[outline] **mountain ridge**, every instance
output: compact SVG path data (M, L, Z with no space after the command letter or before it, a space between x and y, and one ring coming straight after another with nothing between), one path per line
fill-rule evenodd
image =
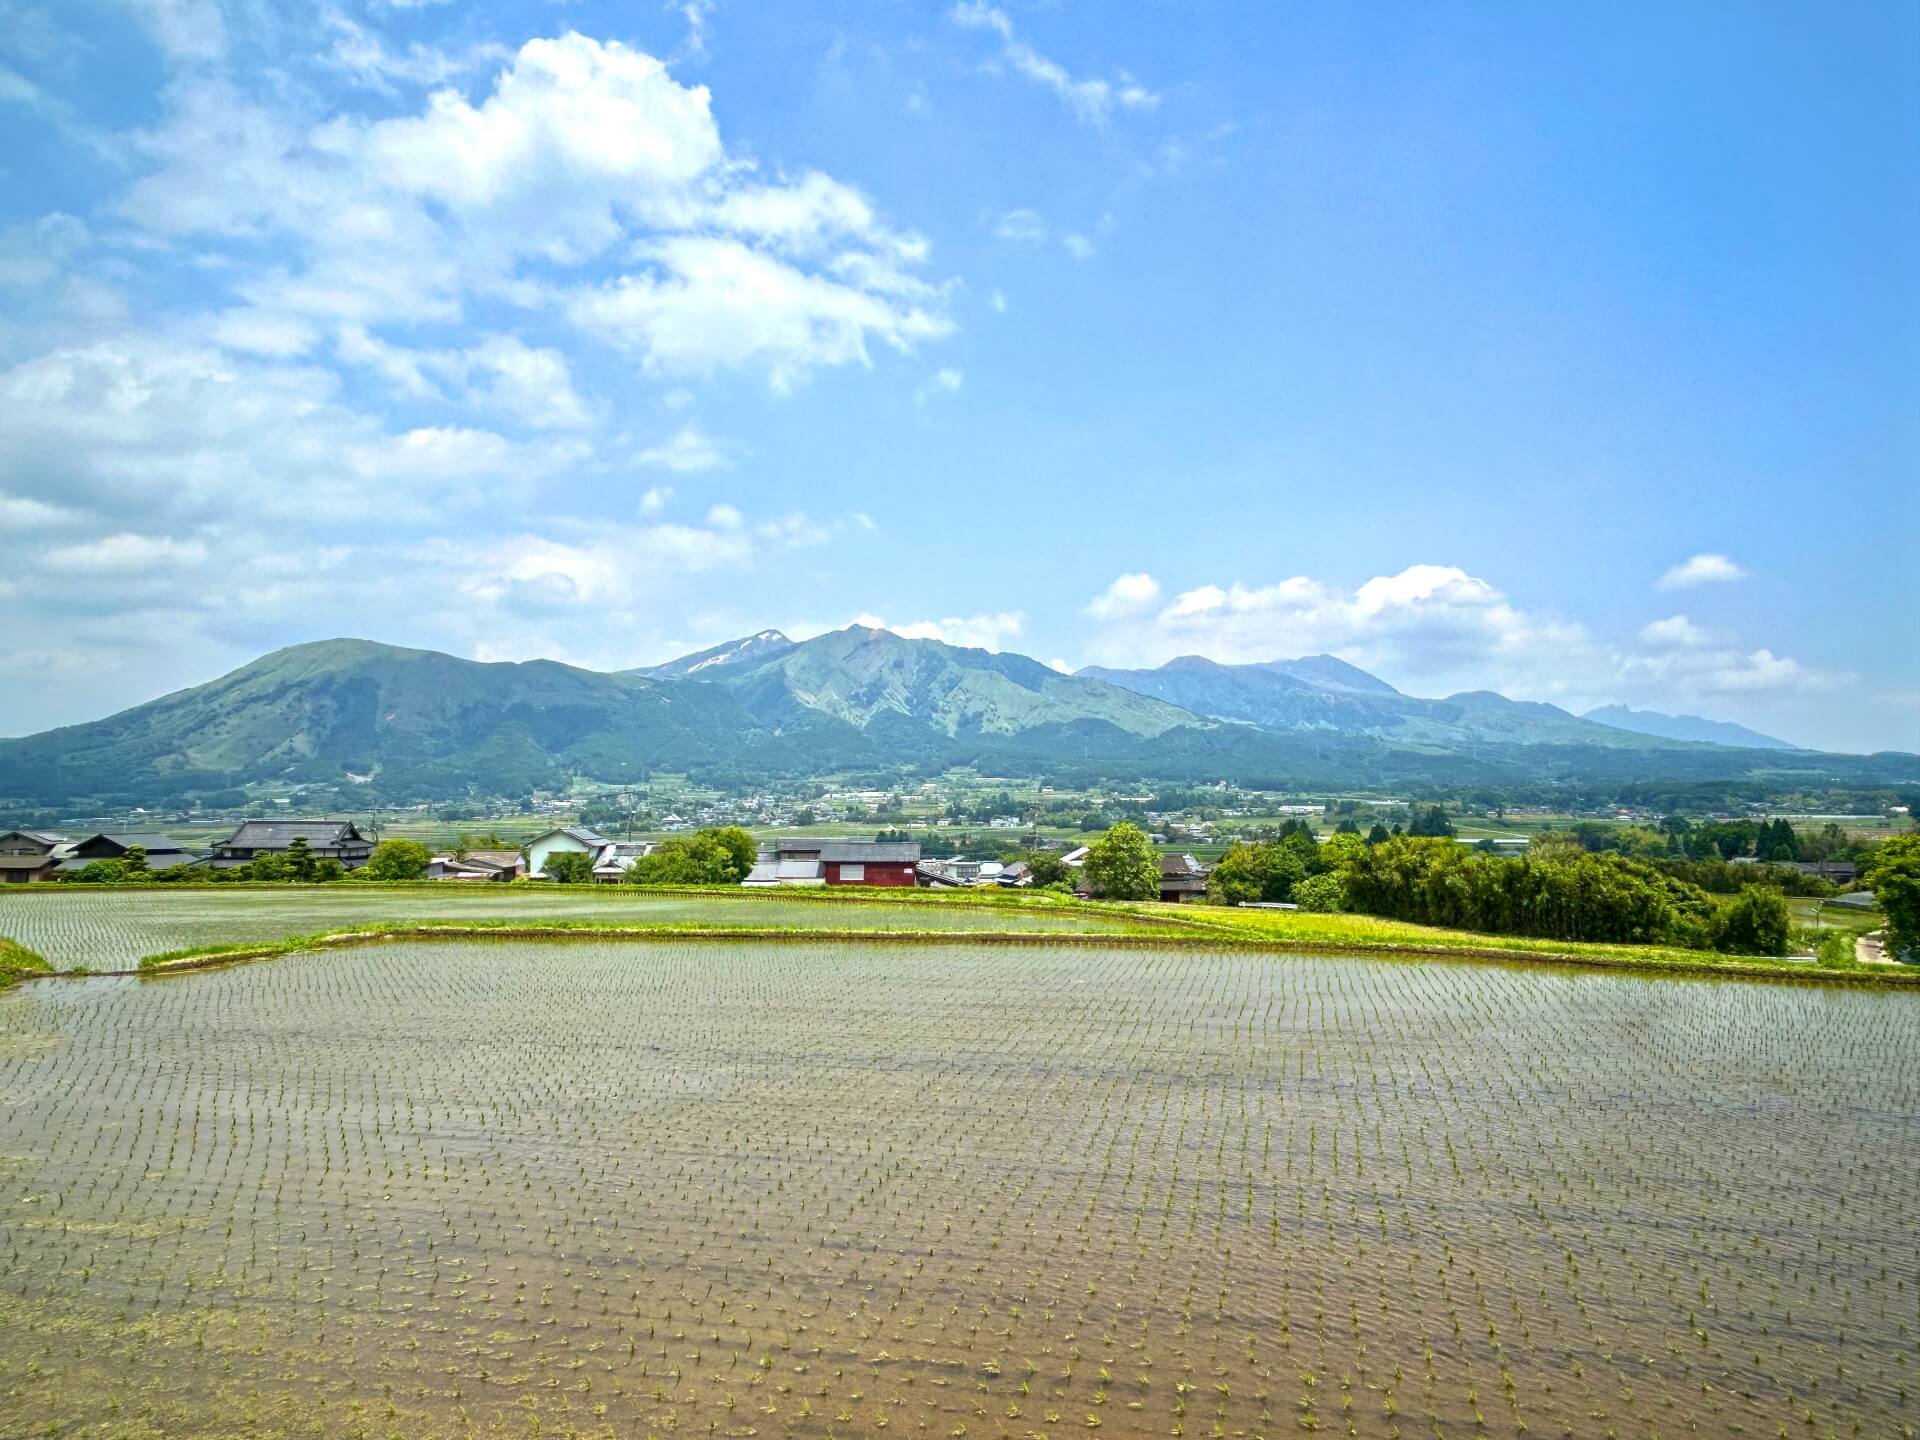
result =
M265 654L220 677L97 720L0 742L0 806L161 803L246 785L377 784L390 799L565 790L575 779L628 784L657 768L725 784L827 774L924 775L956 768L1091 782L1234 779L1261 788L1601 784L1787 775L1813 782L1907 783L1920 774L1920 756L1853 757L1737 748L1640 735L1485 691L1429 700L1405 695L1330 657L1229 667L1196 656L1161 671L1062 673L1033 659L855 626L797 642L770 630L639 671L598 672L547 660L485 662L354 638L314 641Z
M1738 746L1743 748L1793 750L1805 748L1786 740L1759 732L1737 722L1717 721L1690 714L1672 715L1657 711L1637 711L1625 705L1607 705L1585 712L1581 718L1635 733L1667 739Z

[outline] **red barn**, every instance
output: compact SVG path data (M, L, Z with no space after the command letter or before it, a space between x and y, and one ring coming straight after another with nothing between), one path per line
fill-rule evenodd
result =
M819 879L827 885L913 886L921 851L918 842L872 842L789 838L776 844L776 861L781 867L817 864Z

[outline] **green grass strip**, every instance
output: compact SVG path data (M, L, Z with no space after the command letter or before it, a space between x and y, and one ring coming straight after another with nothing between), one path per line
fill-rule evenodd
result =
M1514 948L1493 937L1479 937L1479 943L1419 944L1400 938L1389 940L1283 938L1248 933L1108 934L923 930L917 931L699 925L625 926L578 920L541 921L504 920L460 923L412 922L363 925L262 943L194 948L145 957L136 971L110 973L161 976L318 950L405 940L503 940L783 941L787 942L967 945L1065 945L1081 948L1220 950L1290 955L1302 952L1416 959L1450 959L1577 966L1639 973L1725 977L1878 988L1920 988L1920 970L1832 970L1756 957L1732 957L1693 951L1570 946Z

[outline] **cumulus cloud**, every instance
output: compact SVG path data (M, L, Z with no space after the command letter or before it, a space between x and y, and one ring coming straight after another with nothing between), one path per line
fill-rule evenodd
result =
M706 87L680 84L653 55L574 32L528 42L501 63L490 90L478 100L447 84L404 113L373 119L349 111L318 122L254 98L218 75L178 83L166 118L134 139L144 169L119 202L122 215L154 234L218 249L238 298L276 314L361 327L361 337L392 344L391 327L458 322L476 300L553 314L637 356L649 375L759 366L781 387L820 367L870 363L874 345L903 351L950 332L949 288L916 274L929 255L925 239L886 224L870 198L815 170L771 179L725 148ZM264 240L274 241L274 259L259 258Z
M1819 688L1843 681L1766 650L1743 650L1679 614L1652 622L1638 636L1641 649L1608 644L1577 622L1521 607L1486 580L1451 566L1420 564L1346 588L1301 575L1263 586L1201 584L1164 600L1149 575L1124 575L1086 605L1084 613L1101 623L1088 649L1101 664L1155 665L1182 654L1199 653L1225 663L1253 663L1314 653L1333 653L1415 694L1438 695L1478 688L1580 708L1619 699L1664 706L1711 696Z
M1691 588L1706 584L1731 582L1745 578L1748 572L1725 555L1716 553L1701 553L1673 566L1660 577L1655 587L1662 590Z
M1639 631L1640 639L1648 645L1663 648L1675 647L1698 648L1710 644L1714 637L1713 632L1696 624L1683 614L1678 614L1650 622Z
M1097 620L1112 620L1138 615L1150 609L1161 593L1161 587L1151 574L1142 572L1121 575L1084 607L1084 613Z
M1159 96L1123 73L1112 81L1074 76L1060 63L1038 52L1019 37L1008 13L982 0L965 0L948 11L951 21L962 28L990 33L1000 41L1000 59L1015 72L1053 92L1077 119L1087 124L1104 124L1117 109L1151 109L1159 103Z
M870 614L857 617L853 624L888 630L904 638L937 640L955 646L1000 651L1022 634L1025 627L1024 612L1013 611L921 620L905 624L889 624L879 617Z

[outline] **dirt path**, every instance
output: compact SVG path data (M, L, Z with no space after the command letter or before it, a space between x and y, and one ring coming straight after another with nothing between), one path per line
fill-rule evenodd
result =
M1899 961L1887 953L1884 941L1885 931L1874 931L1857 937L1855 944L1856 963L1880 965L1900 965Z

